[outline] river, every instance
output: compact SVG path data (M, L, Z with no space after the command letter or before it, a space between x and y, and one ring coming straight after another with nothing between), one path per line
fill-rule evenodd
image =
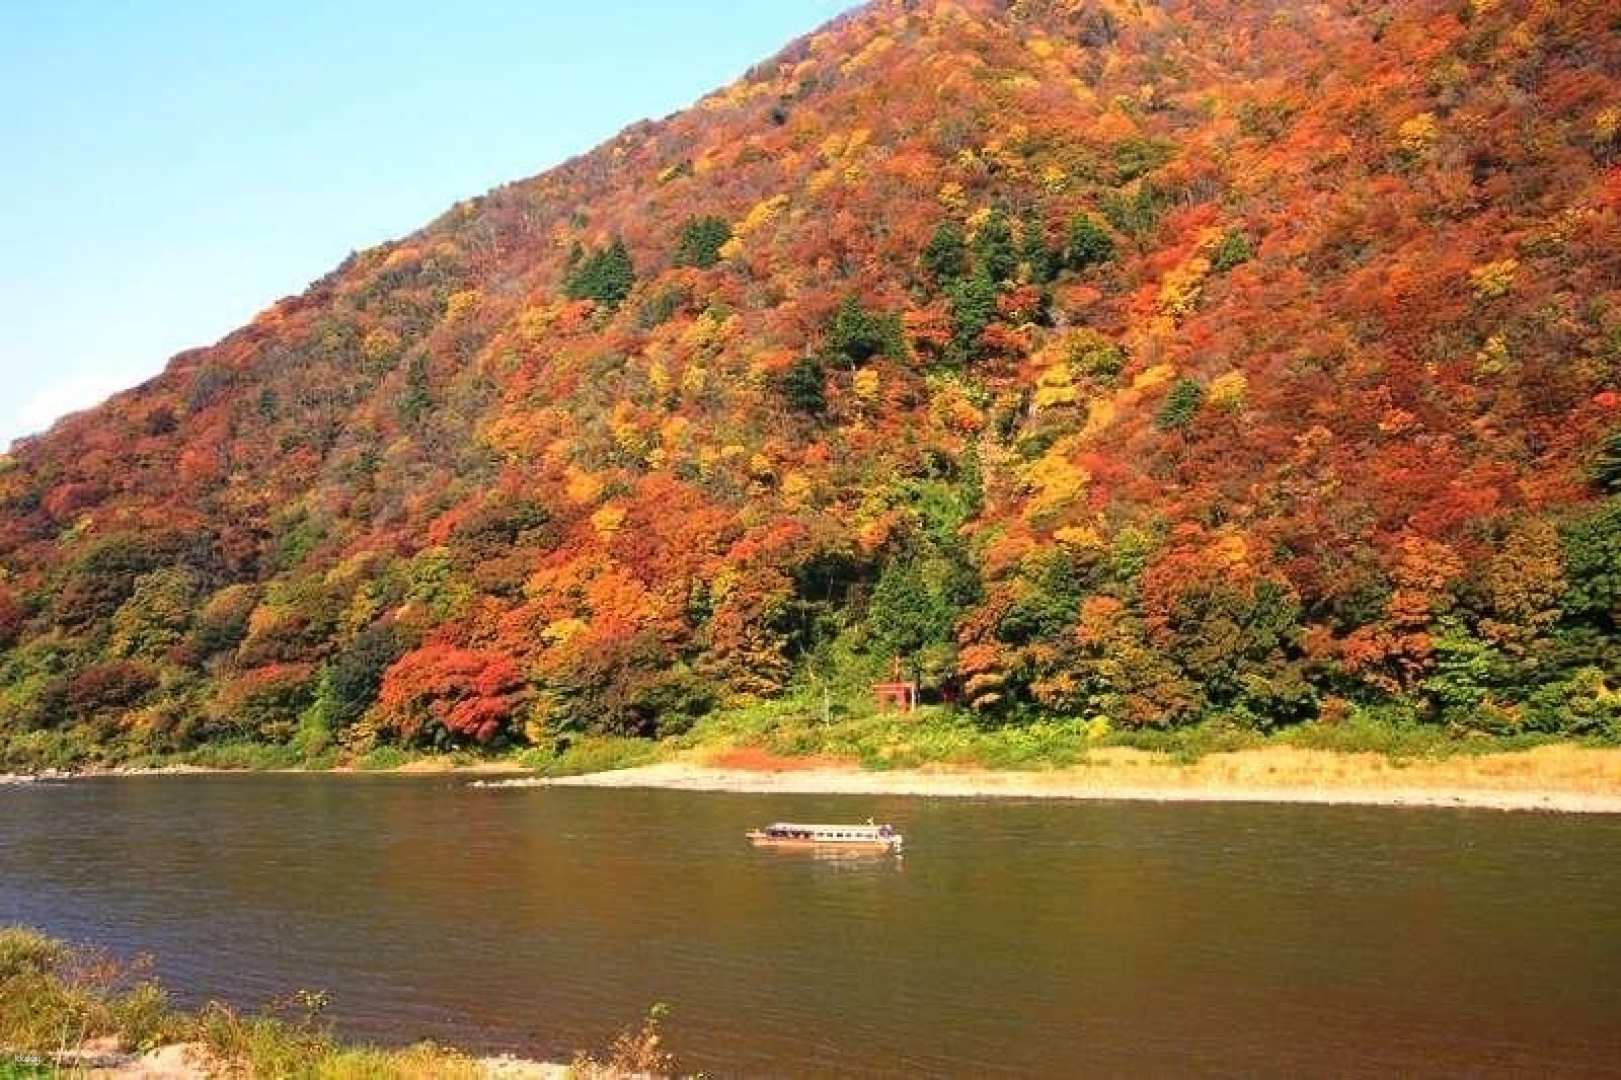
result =
M721 1075L1255 1075L1431 1073L1621 1075L1621 818L1341 807L888 799L574 789L485 790L456 777L250 775L114 778L0 790L0 923L18 922L127 955L152 953L158 973L188 1005L215 996L250 1008L300 988L326 990L344 1035L391 1044L429 1038L470 1049L566 1060L576 1048L599 1048L657 1001L670 1005L669 1037L685 1068ZM750 849L742 832L772 819L863 820L893 821L909 837L905 857L823 858Z

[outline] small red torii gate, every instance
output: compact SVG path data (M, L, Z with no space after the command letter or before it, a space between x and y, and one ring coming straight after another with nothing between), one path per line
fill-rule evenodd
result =
M901 661L897 656L892 663L891 681L873 684L873 691L876 703L880 709L892 708L904 714L909 714L915 711L918 705L919 686L917 682L901 679Z

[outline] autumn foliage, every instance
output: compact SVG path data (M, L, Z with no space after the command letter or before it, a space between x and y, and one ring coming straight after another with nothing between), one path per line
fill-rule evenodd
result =
M487 744L500 735L513 713L522 679L510 657L441 646L426 646L407 655L386 671L375 711L378 726L408 744L442 737Z
M1301 4L1284 0L877 0L804 39L679 115L635 126L565 166L460 203L420 232L360 253L212 347L176 356L163 376L0 457L0 739L62 728L137 751L328 724L339 739L432 743L565 740L580 732L667 735L714 705L834 684L856 695L901 652L929 696L999 725L1055 714L1137 728L1215 720L1264 730L1375 709L1455 731L1621 735L1621 36L1606 0Z

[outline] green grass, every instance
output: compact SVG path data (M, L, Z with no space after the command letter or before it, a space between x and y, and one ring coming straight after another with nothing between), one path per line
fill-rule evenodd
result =
M751 747L786 756L830 756L854 760L870 770L940 764L1008 770L1058 768L1084 764L1092 753L1105 747L1128 747L1165 755L1187 765L1213 754L1277 745L1345 753L1374 753L1398 760L1498 753L1575 740L1548 735L1487 735L1424 722L1398 707L1356 709L1337 723L1313 722L1267 734L1241 724L1216 720L1177 729L1115 729L1105 721L1047 717L1004 723L988 721L964 710L928 705L909 717L876 710L853 689L842 687L825 712L819 692L802 691L776 700L744 703L710 713L684 734L661 742L610 736L584 736L561 750L541 748L443 752L380 746L354 757L331 747L310 758L291 745L238 741L209 744L180 753L119 756L117 747L95 746L77 731L27 733L0 745L0 771L120 765L137 768L184 766L238 771L355 769L382 772L424 762L453 766L499 763L558 777L655 763L673 752Z
M648 740L630 738L600 736L581 739L559 753L535 747L513 757L513 763L551 777L569 776L637 767L655 762L664 755L665 746Z
M1459 733L1397 713L1358 710L1341 723L1309 723L1270 734L1219 720L1177 729L1113 729L1105 722L1057 718L1002 724L985 722L965 711L927 705L908 717L864 708L834 708L824 722L820 702L789 699L721 711L707 717L671 745L683 749L756 747L784 756L824 755L854 759L867 769L910 768L934 763L1002 770L1061 768L1084 764L1092 752L1109 747L1127 747L1165 755L1179 763L1192 764L1211 754L1280 746L1348 753L1375 753L1399 760L1510 752L1571 740L1542 735L1494 736Z
M161 988L134 970L110 963L106 958L92 952L77 950L26 929L0 928L0 1045L12 1052L50 1053L77 1046L89 1040L118 1034L131 1047L153 1046L165 1041L178 1040L184 1033Z
M963 712L928 706L909 716L886 712L836 710L824 723L818 709L781 701L720 713L704 719L677 743L686 748L756 746L784 756L823 755L854 759L869 769L903 768L938 763L1001 769L1051 768L1077 764L1106 737L1099 725L1081 720L1044 720L1018 725L984 726Z
M300 991L262 1015L246 1016L216 1001L191 1014L170 1008L166 992L140 969L115 964L96 951L74 948L23 927L0 927L0 1064L0 1080L19 1080L67 1074L50 1063L53 1056L78 1049L93 1039L115 1038L125 1051L135 1053L179 1043L201 1044L221 1075L309 1080L468 1080L486 1075L486 1069L462 1053L427 1043L403 1049L344 1045L322 1017L328 1004L325 995ZM578 1075L614 1080L655 1071L661 1076L673 1071L673 1060L662 1050L656 1010L640 1028L626 1032L615 1041L605 1063L581 1054L575 1067Z

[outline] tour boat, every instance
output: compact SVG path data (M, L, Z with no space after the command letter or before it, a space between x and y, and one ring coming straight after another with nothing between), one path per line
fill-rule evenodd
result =
M870 821L865 825L774 823L748 832L746 836L754 845L791 848L832 848L899 852L903 845L903 837L889 824L875 824Z

